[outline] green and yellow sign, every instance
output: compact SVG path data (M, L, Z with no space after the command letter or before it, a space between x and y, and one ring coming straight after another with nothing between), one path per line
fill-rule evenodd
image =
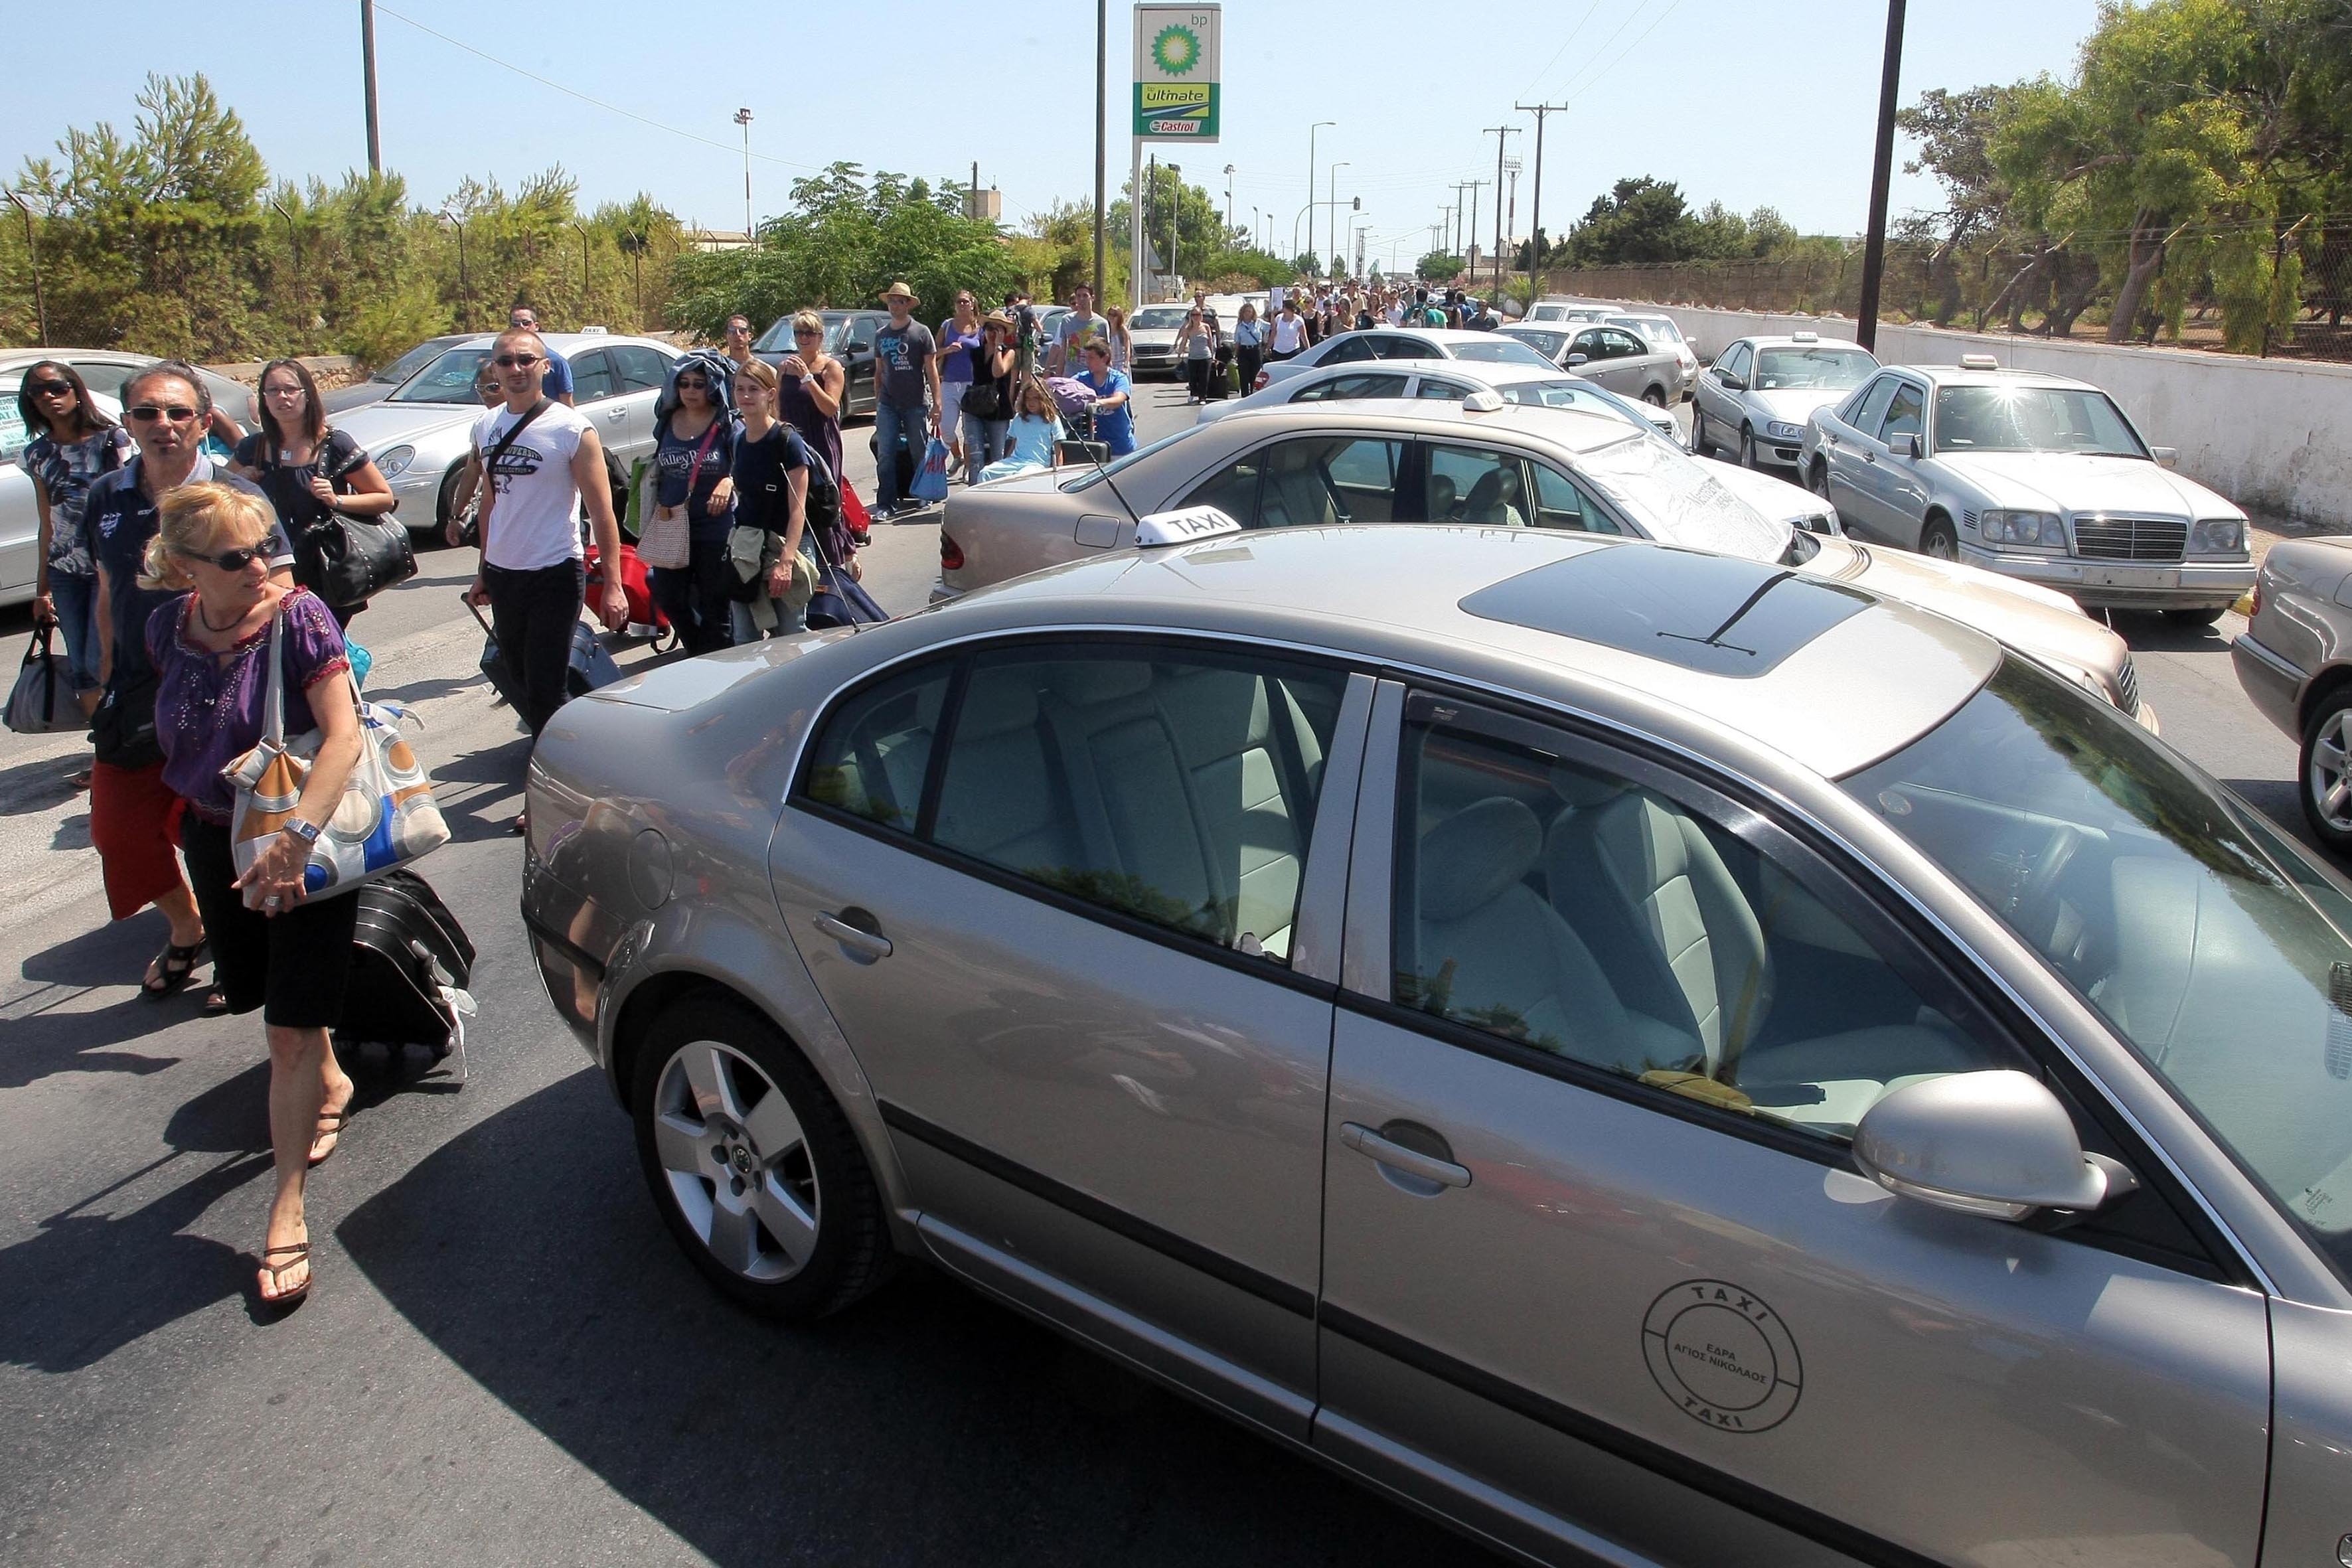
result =
M1215 142L1219 135L1221 6L1217 5L1138 5L1135 9L1134 136L1147 140Z

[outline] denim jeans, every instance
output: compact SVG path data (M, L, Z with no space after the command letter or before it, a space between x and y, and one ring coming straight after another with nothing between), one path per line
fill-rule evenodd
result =
M490 599L493 631L509 674L520 714L535 738L565 699L573 632L584 603L584 563L576 560L533 570L512 570L484 564L480 572Z
M898 493L896 453L905 448L911 463L920 463L929 434L927 407L901 408L887 402L877 402L876 415L877 507L885 511L906 499Z
M95 609L97 577L69 574L52 570L48 582L73 689L76 692L97 689L100 653Z
M1006 455L1009 447L1010 419L982 420L967 411L960 415L966 454L964 479L967 486L979 484L981 468Z

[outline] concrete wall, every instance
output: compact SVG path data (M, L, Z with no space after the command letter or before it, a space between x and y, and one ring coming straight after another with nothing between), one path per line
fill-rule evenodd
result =
M2243 505L2324 526L2352 530L2352 365L2274 360L2188 351L1955 331L1918 326L1881 326L1877 357L1889 363L1955 364L1963 353L1991 353L2005 365L2074 377L2104 387L2123 406L2150 442L2178 447L2181 470ZM1851 321L1629 303L1673 317L1704 361L1739 336L1807 330L1850 341L1856 335Z

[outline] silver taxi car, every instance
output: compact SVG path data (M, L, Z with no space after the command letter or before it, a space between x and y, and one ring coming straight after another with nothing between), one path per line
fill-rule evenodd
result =
M1732 341L1694 384L1689 446L1694 454L1729 449L1742 467L1798 467L1806 426L1816 410L1840 401L1880 367L1877 359L1855 343L1822 340L1816 332L1800 331L1784 336L1753 336Z
M2247 626L2231 645L2238 682L2258 710L2299 744L2298 791L2305 819L2319 840L2339 853L2352 854L2352 542L2336 536L2277 541L2267 551L2257 578Z
M2174 450L2149 445L2108 395L2086 382L2000 368L1992 355L1968 354L1958 366L1888 366L1837 405L1813 413L1801 446L1802 475L1832 503L1851 532L2059 589L2086 605L2158 611L2194 624L2213 624L2253 583L2247 516L2230 500L2169 468Z
M652 1201L691 1266L735 1300L793 1320L842 1309L913 1255L1230 1415L1533 1562L1582 1564L2299 1564L2332 1562L2352 1522L2352 1089L2338 1005L2352 962L2344 888L2234 796L2105 705L1948 619L1765 563L1537 530L1339 529L1241 536L1209 529L1192 542L1101 557L869 629L776 640L637 674L562 710L531 759L522 910L547 993L626 1110Z

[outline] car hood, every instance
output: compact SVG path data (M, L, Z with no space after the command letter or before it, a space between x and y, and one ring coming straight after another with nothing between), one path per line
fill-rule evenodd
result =
M1802 570L1852 583L1961 622L2046 661L2087 674L2108 694L2119 689L2128 647L2116 633L2090 617L2064 595L1983 569L1894 550L1867 548L1843 539L1826 540Z
M1792 389L1749 393L1748 401L1769 419L1787 423L1801 428L1816 410L1842 401L1852 389L1796 388Z
M1130 331L1131 343L1138 347L1166 348L1172 347L1176 340L1177 332L1175 329L1143 329Z
M1804 517L1834 513L1830 504L1800 487L1766 473L1726 464L1711 475L1738 498L1768 517L1791 522Z
M467 430L484 411L481 405L404 404L379 401L341 413L333 423L373 456L402 444L415 444L439 433Z
M802 657L818 647L856 635L858 626L841 626L760 641L695 658L645 668L593 692L585 700L668 711L684 711L723 696L740 683Z
M1939 454L1937 458L1952 474L1976 485L1986 496L1988 505L2063 510L2074 513L2112 512L2190 519L2242 515L2239 508L2202 485L2143 458L2057 453L1986 453L1979 454Z

